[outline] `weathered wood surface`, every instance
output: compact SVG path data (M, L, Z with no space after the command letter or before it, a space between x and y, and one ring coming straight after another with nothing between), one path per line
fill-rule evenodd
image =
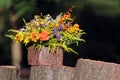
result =
M74 80L74 74L75 68L71 67L63 66L59 67L45 66L33 66L31 67L30 80Z
M74 80L120 80L120 65L117 64L104 62L91 60L85 59L79 59L76 66L75 72L75 76Z
M0 66L0 80L18 80L17 71L15 66Z
M50 52L48 49L48 47L46 47L42 46L44 47L40 50L38 49L36 50L35 51L33 47L29 47L28 50L28 64L31 65L47 65L58 66L58 67L63 65L63 52L61 48L59 47L58 46L55 55L52 50L52 48Z

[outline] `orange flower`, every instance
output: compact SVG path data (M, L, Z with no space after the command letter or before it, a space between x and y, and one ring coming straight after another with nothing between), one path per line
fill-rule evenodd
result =
M79 31L79 25L78 24L74 24L73 27L75 30L75 31Z
M64 17L61 16L60 18L60 22L61 24L64 20Z
M23 34L21 33L19 33L15 35L16 41L20 41L20 43L23 39Z
M39 36L41 41L45 41L49 40L49 34L51 34L47 31L42 31L44 32L41 32Z
M63 30L66 30L67 28L66 24L64 27L63 25Z
M37 41L39 38L39 33L37 32L32 32L31 35L31 40L35 42L37 42Z
M66 19L70 18L71 14L69 13L65 14L64 15L65 20Z
M74 24L74 26L72 27L79 28L79 25L78 24Z

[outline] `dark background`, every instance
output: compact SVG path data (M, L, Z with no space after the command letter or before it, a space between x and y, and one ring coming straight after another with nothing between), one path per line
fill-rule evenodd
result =
M11 46L10 46L12 41L4 36L10 28L18 28L18 29L24 25L23 20L21 19L25 18L27 22L28 21L31 21L29 20L34 18L32 17L36 14L40 14L42 11L43 15L50 14L55 18L55 16L62 12L66 12L71 6L75 6L75 7L72 12L72 15L76 17L75 22L80 24L80 28L82 28L86 33L86 35L83 35L82 38L86 39L86 43L79 43L79 46L71 45L79 54L80 55L71 54L73 53L65 54L64 57L64 64L74 66L76 62L77 59L80 58L98 60L109 62L114 62L119 64L120 62L120 30L119 32L120 28L120 0L102 0L98 1L94 0L8 0L6 1L0 0L0 65L10 65L12 64L11 55ZM28 67L27 62L27 49L22 44L22 54L23 58L21 64L24 67ZM11 18L14 16L18 17L17 18L16 20L11 21ZM16 27L13 26L15 25Z

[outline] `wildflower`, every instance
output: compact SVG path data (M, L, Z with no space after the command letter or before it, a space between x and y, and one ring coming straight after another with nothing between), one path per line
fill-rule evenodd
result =
M49 34L51 34L47 31L44 31L40 33L39 37L41 41L45 41L49 40Z
M23 33L25 34L24 44L26 45L30 42L31 38L31 33L27 32Z
M67 28L66 24L64 27L63 25L63 30L66 30Z
M63 16L61 16L60 19L60 23L61 23L65 20Z
M41 24L43 28L44 26L45 28L46 24Z
M56 37L59 41L62 37L62 35L57 35Z
M59 24L58 29L61 30L62 30L62 24Z
M34 22L33 22L36 27L40 25L39 17L40 18L38 15L35 15L34 18Z
M40 24L41 23L37 21L35 22L36 26L39 26Z
M15 35L15 38L17 42L22 42L23 38L23 36L22 32L19 32L19 33Z
M79 28L79 25L77 24L72 25L76 28Z
M76 32L79 31L79 25L78 24L74 24L73 26Z
M65 25L70 26L71 24L71 22L67 22L67 24Z
M37 32L32 32L31 35L31 40L35 42L37 42L37 41L39 38L39 33Z
M71 47L70 49L68 45L74 43L74 42L78 43L78 41L83 41L83 39L81 39L81 35L86 33L81 29L80 29L78 24L74 24L74 17L73 19L70 13L72 8L64 14L59 14L54 20L50 15L50 14L43 16L42 17L42 13L39 17L39 15L35 15L34 18L35 19L29 20L31 21L27 23L23 18L25 24L24 27L18 30L14 30L14 29L9 30L10 32L17 33L16 35L5 35L12 39L16 41L17 42L21 42L25 44L25 46L29 47L30 46L34 46L36 48L43 47L41 46L53 47L55 50L57 46L61 46L64 49L68 51L72 51L76 53Z
M36 28L36 24L35 20L31 20L29 24L28 22L29 26L30 26L34 28ZM28 26L27 24L26 28Z
M23 30L23 32L27 30L24 28L20 28L19 31L22 32Z
M71 14L69 13L65 14L64 15L65 20L66 19L70 18Z
M79 30L79 25L78 24L74 24L74 25L68 28L67 31L70 33L77 33L80 29Z
M54 37L57 33L57 31L55 27L52 31L54 35Z
M81 35L79 35L78 38L81 38Z
M25 40L24 41L25 45L27 45L29 43L30 39L30 38L26 36Z

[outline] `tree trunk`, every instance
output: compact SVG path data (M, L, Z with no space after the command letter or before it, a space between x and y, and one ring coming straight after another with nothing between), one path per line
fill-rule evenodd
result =
M18 80L17 71L16 67L14 66L0 66L0 80Z
M86 59L79 59L77 63L75 72L75 76L74 80L120 80L120 65L112 63L103 62L99 61L95 61Z
M74 68L72 67L63 66L59 67L45 66L33 66L31 67L30 80L75 80L73 79L74 77Z

